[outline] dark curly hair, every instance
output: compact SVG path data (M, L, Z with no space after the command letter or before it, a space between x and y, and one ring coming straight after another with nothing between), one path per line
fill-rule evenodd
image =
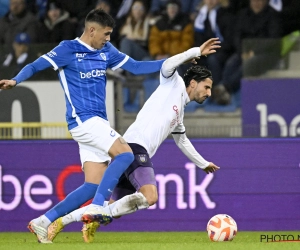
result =
M101 9L93 9L95 10L91 10L87 15L85 19L85 23L88 22L95 22L104 27L109 27L114 28L115 26L115 22L113 18L103 10Z
M198 82L205 80L203 79L209 78L212 80L213 80L212 76L211 71L206 68L206 67L198 65L197 65L190 67L186 72L183 77L184 83L185 81L185 86L187 87L190 85L190 81L193 79Z

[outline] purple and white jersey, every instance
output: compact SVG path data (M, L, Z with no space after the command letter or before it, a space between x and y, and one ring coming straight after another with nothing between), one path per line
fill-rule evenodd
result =
M183 124L184 110L185 106L190 100L187 94L184 82L181 76L180 76L177 71L170 77L166 79L160 72L160 85L146 102L138 114L134 123L128 128L123 137L129 143L135 143L144 147L147 151L150 157L154 155L157 149L170 133L176 132L181 133L185 132L185 128Z
M65 94L66 104L66 119L68 124L69 130L77 126L92 117L97 116L107 120L106 107L105 101L106 97L106 72L107 68L111 68L114 70L122 66L129 58L128 56L120 52L109 42L100 50L95 49L78 39L62 41L57 47L41 57L49 62L58 73L59 79Z

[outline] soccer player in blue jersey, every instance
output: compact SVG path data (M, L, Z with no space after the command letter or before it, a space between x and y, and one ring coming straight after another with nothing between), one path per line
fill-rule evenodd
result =
M47 227L58 218L76 209L85 202L87 198L93 198L92 204L82 217L83 222L97 221L104 224L111 222L111 216L105 214L102 206L105 199L109 197L118 182L119 178L132 162L134 158L132 151L126 142L115 130L111 128L107 118L105 102L106 72L107 68L115 69L121 68L135 74L146 74L159 71L164 61L136 61L116 49L109 41L115 24L113 18L102 10L93 10L86 16L84 32L81 37L76 39L63 41L55 48L32 63L25 66L12 80L0 80L0 89L10 89L29 78L34 74L47 68L52 67L57 71L60 82L65 94L66 106L66 117L69 130L74 140L78 142L81 159L85 176L85 183L71 193L62 201L43 215L31 221L28 226L31 232L35 234L41 243L51 243L47 238ZM107 165L113 159L108 169Z

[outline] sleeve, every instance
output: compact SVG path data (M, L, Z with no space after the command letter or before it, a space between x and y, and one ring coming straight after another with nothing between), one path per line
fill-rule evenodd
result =
M171 57L166 60L163 64L161 69L161 73L163 77L168 78L173 75L176 68L180 65L187 61L192 60L193 58L201 56L201 52L199 47L194 47L196 48L192 48L184 52Z
M113 70L115 70L121 67L129 60L129 56L121 52L117 49L111 44L109 42L109 48L108 55L109 53L108 67L112 69Z
M32 63L26 65L12 80L15 80L17 85L18 84L26 80L32 76L36 73L45 69L51 67L51 65L48 61L41 57L40 57Z
M161 60L151 61L136 61L133 59L129 57L128 61L121 67L122 69L126 70L135 75L146 74L148 74L160 71L160 70L165 59Z
M202 169L204 169L209 166L209 162L204 159L196 150L190 141L187 137L185 133L186 132L173 132L172 135L176 143L176 144L180 149L188 158L190 160L197 166Z
M137 75L142 74L148 74L160 71L162 65L165 60L149 61L137 61L126 55L118 50L112 45L110 43L109 53L110 59L109 57L108 67L112 69L112 70L116 70L117 68L121 68L128 71L133 74Z
M54 70L56 70L65 66L69 64L72 56L72 51L70 47L65 45L65 42L63 42L49 52L43 55L42 58L43 58L49 62L52 66Z

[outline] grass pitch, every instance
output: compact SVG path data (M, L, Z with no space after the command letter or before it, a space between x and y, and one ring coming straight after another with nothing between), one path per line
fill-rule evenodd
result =
M218 249L223 250L245 250L262 249L279 250L300 249L300 242L295 241L293 242L261 242L261 235L293 235L296 241L300 232L239 232L232 242L212 242L209 240L206 232L159 232L155 233L151 232L102 232L100 231L96 234L94 243L87 244L83 242L80 232L72 233L65 232L58 235L53 244L38 244L34 235L30 233L0 233L0 250L32 250L36 249L59 250L90 250L94 249L117 250L164 250L196 250L200 249L209 250L214 250Z

